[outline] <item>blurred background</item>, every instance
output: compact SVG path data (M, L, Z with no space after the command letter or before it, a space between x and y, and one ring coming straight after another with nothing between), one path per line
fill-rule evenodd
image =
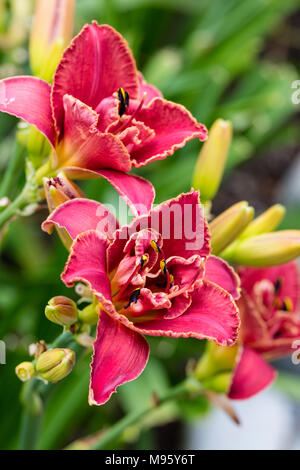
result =
M109 23L124 35L133 50L138 66L148 81L159 87L167 98L185 105L208 128L217 117L231 120L234 127L234 139L223 184L213 206L213 213L217 214L236 201L247 200L260 212L277 201L288 206L283 228L300 228L300 181L299 105L292 103L293 82L300 78L300 0L136 0L77 0L75 27L77 33L84 23L95 19L100 23ZM36 215L13 222L0 248L0 337L7 345L6 365L0 365L0 449L13 449L17 447L21 408L19 401L21 385L14 373L15 365L28 358L28 344L41 339L51 342L61 330L45 319L43 312L47 302L53 295L67 295L76 299L76 293L63 287L59 276L68 255L56 236L49 237L40 231L40 225L48 213L43 210ZM257 397L244 403L234 404L243 424L238 429L221 410L212 410L204 398L165 406L160 414L154 413L138 427L130 428L113 447L131 449L300 448L299 408L300 398L300 369L288 359L279 362L281 373L276 386ZM131 410L142 408L154 390L161 391L184 378L187 360L200 356L203 346L200 341L153 338L151 342L152 357L145 371L139 379L120 388L118 393L103 408L89 407L87 402L90 353L81 358L70 376L57 386L50 400L38 446L42 449L64 448L73 440L102 430ZM0 0L0 79L13 75L30 73L28 61L28 38L34 6L34 0ZM200 142L193 141L167 160L151 164L138 172L154 183L159 202L189 190L194 166L200 149ZM0 113L0 178L12 153L17 120ZM110 203L117 202L117 194L101 180L81 184L88 197ZM21 186L24 175L21 167L15 177L15 195Z

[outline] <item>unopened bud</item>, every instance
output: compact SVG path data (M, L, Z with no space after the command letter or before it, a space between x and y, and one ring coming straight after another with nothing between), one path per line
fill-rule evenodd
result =
M84 194L77 185L67 178L63 172L60 172L57 177L51 178L44 178L43 182L44 186L45 194L50 214L60 205L69 200L76 198L82 198L86 196Z
M243 201L234 205L214 219L209 225L211 234L211 244L213 253L218 254L224 250L229 245L242 233L253 218L254 214L254 209L249 206L247 202Z
M20 380L24 382L28 381L33 378L35 374L35 370L34 366L32 362L22 362L15 368L15 372L17 376Z
M275 204L256 218L251 222L243 232L239 238L240 240L262 234L271 232L275 230L279 225L284 217L286 212L285 207L279 204Z
M222 394L227 393L231 385L233 372L231 371L232 372L227 372L219 373L218 372L216 376L205 379L201 382L206 389Z
M219 119L214 122L214 123L209 131L208 139L204 144L200 152L194 173L193 183L193 187L200 190L201 201L205 202L212 199L218 191L223 175L226 162L232 138L232 126L230 122Z
M30 160L35 168L39 168L46 158L50 155L51 147L49 143L43 134L41 134L35 126L31 125L28 130L27 141L27 147Z
M226 251L226 260L242 265L257 267L267 267L279 265L286 263L300 256L300 230L285 230L276 232L263 234L243 240L234 244L233 248L227 253Z
M49 300L48 304L45 309L45 314L48 319L52 322L62 326L66 326L69 327L75 324L78 318L78 310L75 302L67 297L62 296L58 296Z
M73 367L75 363L75 354L72 350L68 349L53 349L45 352L38 357L36 364L36 370L40 377L47 381L55 383L61 380L65 377L71 372Z
M197 365L194 373L197 379L201 380L201 381L210 377L214 376L219 373L228 372L232 371L235 365L235 361L238 353L238 346L236 345L228 347L223 346L219 346L212 342L208 342L204 353L200 359Z
M99 319L99 314L97 311L97 303L93 302L93 303L84 308L83 310L79 312L79 317L82 322L88 325L96 325Z
M69 200L76 198L81 198L85 197L85 196L78 186L72 182L61 171L57 177L51 178L44 178L43 181L45 194L50 214L59 206ZM62 228L56 227L57 232L62 242L68 250L72 244L72 240L66 230ZM49 233L52 233L53 227L48 229Z
M61 58L63 52L71 39L73 28L75 0L58 0L54 1L44 0L38 0L34 21L30 38L30 62L33 74L49 82L51 82L53 76L56 68Z

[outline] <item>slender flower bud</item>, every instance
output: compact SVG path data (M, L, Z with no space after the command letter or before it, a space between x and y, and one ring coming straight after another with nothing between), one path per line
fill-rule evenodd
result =
M59 206L65 202L74 198L81 198L85 197L83 193L76 184L72 182L61 171L56 178L45 178L43 179L45 195L50 213L51 213ZM72 240L68 233L67 233L65 229L56 227L59 236L62 242L68 250L72 244Z
M233 372L238 354L238 345L229 347L217 346L215 343L207 342L206 349L203 355L200 359L196 367L194 374L197 379L200 380L204 387L210 390L212 390L218 393L226 393L230 386L232 378L232 372Z
M75 354L72 350L68 349L53 349L45 352L38 357L36 364L36 370L40 377L47 381L55 383L61 380L65 377L71 372L73 367L75 363Z
M67 297L62 296L58 296L49 300L47 307L46 305L45 313L46 317L52 322L62 326L66 326L69 327L75 324L78 319L78 310L75 302Z
M235 244L228 252L226 250L226 260L246 266L259 267L267 267L279 265L286 263L300 256L300 230L285 230L276 232L263 234L243 240Z
M240 236L239 238L240 240L244 239L265 233L273 232L279 225L284 217L286 212L285 207L280 204L276 204L271 207L256 218L251 222Z
M75 0L38 0L30 40L30 62L33 74L51 83L54 72L61 58L63 51L71 40L73 29Z
M209 377L214 376L218 373L231 371L235 365L235 361L238 350L237 345L229 347L219 346L212 342L207 342L205 351L198 363L195 370L194 374L197 379L201 380L206 379Z
M201 199L203 203L214 198L221 182L232 138L232 126L230 122L219 119L214 122L214 123L210 129L208 139L204 144L200 152L194 173L193 184L194 188L200 190Z
M43 182L44 184L44 189L47 202L50 213L54 211L58 206L71 199L76 198L80 198L85 197L83 193L77 185L67 178L63 172L60 172L57 177L51 178L44 178Z
M35 374L35 370L34 366L32 362L22 362L15 368L15 372L17 376L20 380L24 382L28 381L33 378Z
M218 254L234 241L244 230L251 221L254 215L254 209L249 206L247 202L243 201L232 206L227 210L213 220L209 225L211 233L211 245L214 254Z

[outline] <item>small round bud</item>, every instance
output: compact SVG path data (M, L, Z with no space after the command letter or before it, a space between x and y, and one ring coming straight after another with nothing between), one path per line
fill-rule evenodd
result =
M24 382L28 381L33 378L35 374L35 370L34 366L32 362L22 362L15 368L15 372L17 376L20 380Z
M72 350L68 349L61 349L57 348L57 349L48 350L40 355L37 360L36 365L36 370L42 379L50 382L55 383L61 380L65 377L71 372L73 367L75 363L75 354Z
M64 326L70 327L77 321L78 317L78 310L75 302L67 297L62 296L58 296L49 300L48 304L45 310L45 314L48 320L59 325Z

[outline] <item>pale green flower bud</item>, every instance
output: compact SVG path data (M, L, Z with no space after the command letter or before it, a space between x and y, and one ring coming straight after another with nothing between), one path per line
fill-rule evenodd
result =
M40 377L49 382L55 383L61 380L69 374L72 370L75 363L75 354L72 350L68 349L57 349L59 348L49 350L41 354L38 358L36 364L36 370Z
M247 202L243 201L234 205L214 219L209 225L211 236L211 244L213 253L218 254L224 250L229 245L243 232L254 216L254 209L249 206Z
M193 180L193 187L200 190L201 201L205 202L212 199L216 194L219 188L223 175L228 154L232 138L232 126L230 122L219 119L214 122L214 123L209 131L208 140L204 143L199 155L197 163L195 168Z
M67 297L62 296L58 296L49 300L48 304L45 309L45 314L48 320L59 325L69 327L73 325L77 322L78 318L78 310L75 302Z
M49 82L51 82L53 76L56 68L62 56L64 50L70 42L72 36L74 16L75 0L60 0L60 2L45 0L38 0L30 39L30 44L29 48L30 54L30 62L33 74Z
M257 267L269 267L283 264L293 260L300 256L300 230L285 230L276 232L263 234L253 237L251 237L236 243L227 251L223 253L227 260L241 265Z
M275 204L256 218L251 222L243 232L239 238L240 240L254 236L274 231L279 225L283 219L286 212L285 207L279 204Z

